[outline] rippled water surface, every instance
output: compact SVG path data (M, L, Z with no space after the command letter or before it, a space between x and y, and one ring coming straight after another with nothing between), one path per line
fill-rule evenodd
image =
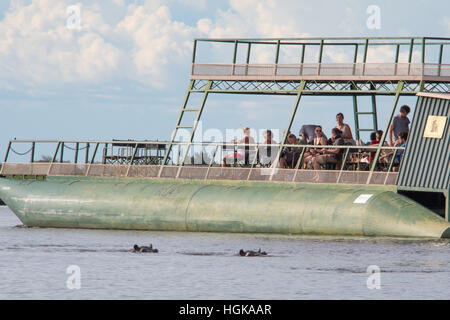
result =
M450 242L446 240L289 236L253 234L184 233L170 232L120 231L30 228L20 227L21 223L7 207L0 207L0 299L450 299ZM68 289L66 283L69 276L66 269L73 264L80 267L80 289ZM368 277L367 268L373 264L380 268L380 289L368 289L367 284ZM132 253L131 248L135 243L141 245L153 244L160 251L156 254ZM268 252L268 257L241 257L236 254L241 249L262 249Z

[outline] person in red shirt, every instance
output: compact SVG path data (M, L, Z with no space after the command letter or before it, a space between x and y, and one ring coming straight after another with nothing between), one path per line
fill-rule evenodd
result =
M378 145L380 143L379 138L377 132L372 132L370 136L371 141L370 144L371 146ZM377 152L371 152L369 156L369 161L372 162L374 160L375 154Z

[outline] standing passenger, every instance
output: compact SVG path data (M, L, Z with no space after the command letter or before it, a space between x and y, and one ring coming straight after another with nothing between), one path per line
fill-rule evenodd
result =
M389 128L389 135L390 145L393 146L395 145L397 139L400 132L404 132L409 133L409 127L410 121L408 117L408 113L409 114L411 110L409 106L405 105L403 105L400 109L400 113L394 118L392 123Z
M338 124L334 127L338 129L342 132L342 138L346 143L347 144L356 145L356 141L354 139L352 135L352 132L349 125L343 122L344 118L344 117L343 113L338 113L336 116L336 120Z

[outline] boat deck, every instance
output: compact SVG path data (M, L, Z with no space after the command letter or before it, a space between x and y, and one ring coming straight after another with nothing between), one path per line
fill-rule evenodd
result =
M191 70L191 80L212 80L235 81L300 81L304 80L311 81L402 81L450 82L450 65L427 63L311 63L289 64L225 64L193 63Z
M210 180L258 181L275 182L306 183L376 185L395 185L398 173L392 172L351 171L343 170L305 170L252 167L213 167L198 165L194 166L148 165L94 164L50 163L5 163L2 169L2 174L10 176L57 176L102 177L143 178Z

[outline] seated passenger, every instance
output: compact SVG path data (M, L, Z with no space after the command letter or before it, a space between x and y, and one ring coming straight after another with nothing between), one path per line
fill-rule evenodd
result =
M342 132L342 138L345 140L346 144L352 145L356 145L356 141L354 139L352 135L352 132L349 125L344 123L343 120L344 120L344 116L342 113L338 113L336 116L337 123L339 123L334 127L338 129Z
M379 144L380 140L378 138L377 132L372 132L370 136L371 141L370 144L371 146L375 146ZM373 151L370 154L369 158L369 162L372 162L374 160L375 154L377 152Z
M314 156L312 160L312 165L314 170L320 170L322 165L330 163L336 164L340 162L342 158L342 154L344 149L339 148L331 149L325 148ZM343 133L338 129L333 127L332 132L332 136L331 141L334 146L340 146L345 145L345 142L341 135Z
M376 140L381 141L383 134L383 130L377 130L376 133ZM387 143L382 144L384 145Z
M406 147L406 142L408 135L408 133L406 132L400 132L398 135L398 137L394 145L396 147ZM394 165L393 171L396 172L399 170L399 165L404 152L403 150L398 150L400 151L397 151L396 159L399 164L395 166Z
M239 146L237 151L227 155L223 157L222 162L222 166L225 167L235 162L235 160L244 160L245 165L250 163L250 147L246 146L245 147ZM250 135L250 128L248 127L244 127L243 130L244 134L243 138L239 140L235 138L231 141L239 144L246 144L246 145L255 143L254 140Z
M293 168L296 166L300 156L301 150L300 148L284 147L283 151L281 153L279 163L279 167L282 168ZM296 145L298 141L297 140L297 136L296 138L295 134L289 133L288 137L287 138L286 144Z
M318 125L314 125L310 124L311 125L302 125L301 130L300 128L299 136L301 137L305 144L313 144L315 137L316 139L315 130L317 126L318 128Z
M315 146L320 145L327 145L327 140L324 134L323 135L322 127L318 125L315 129L315 133L316 137L313 142ZM305 153L302 165L302 169L306 165L311 162L314 156L324 149L313 148L309 148L311 149L306 153Z
M278 147L274 146L262 146L264 147L259 147L259 161L261 165L266 166L271 165L275 159L278 152ZM272 134L273 135L271 130L265 130L264 133L264 140L261 144L277 144L277 142L276 141L272 139Z

